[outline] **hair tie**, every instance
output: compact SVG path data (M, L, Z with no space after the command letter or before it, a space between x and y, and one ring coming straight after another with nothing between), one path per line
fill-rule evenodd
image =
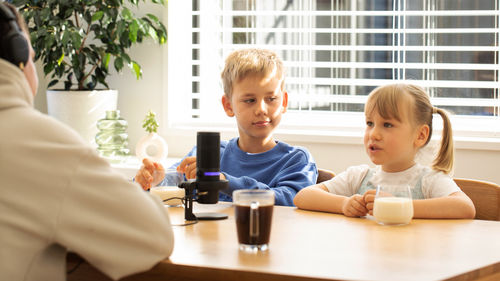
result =
M435 114L438 112L438 108L436 107L432 107L432 113Z

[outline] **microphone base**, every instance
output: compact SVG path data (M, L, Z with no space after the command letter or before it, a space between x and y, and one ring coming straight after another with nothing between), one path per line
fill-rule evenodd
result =
M185 189L185 198L184 202L185 214L185 220L189 221L202 220L217 220L226 219L229 217L225 214L215 213L201 213L193 214L193 201L195 196L198 196L197 201L202 204L216 204L218 200L219 190L227 188L228 184L228 180L220 180L212 182L199 182L191 180L186 182L182 182L178 187ZM207 192L207 186L215 187L215 192ZM193 192L198 189L197 193ZM201 196L200 193L203 193ZM202 191L200 192L200 188Z
M220 213L210 212L204 212L202 213L196 213L194 214L197 219L200 220L218 220L227 219L228 217L228 215Z

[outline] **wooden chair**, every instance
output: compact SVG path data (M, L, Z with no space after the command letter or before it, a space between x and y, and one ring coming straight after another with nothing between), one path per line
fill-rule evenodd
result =
M315 183L320 183L329 180L335 176L335 174L331 171L324 169L318 169L318 175L317 182Z
M454 180L463 192L473 201L476 211L476 215L475 219L500 221L500 186L494 183L484 181L469 179L464 179L458 178Z

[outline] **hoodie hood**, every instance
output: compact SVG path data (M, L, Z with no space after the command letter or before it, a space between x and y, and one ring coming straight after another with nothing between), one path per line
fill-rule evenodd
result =
M0 110L6 110L11 108L20 107L33 107L34 98L27 80L24 74L20 69L9 62L0 58Z

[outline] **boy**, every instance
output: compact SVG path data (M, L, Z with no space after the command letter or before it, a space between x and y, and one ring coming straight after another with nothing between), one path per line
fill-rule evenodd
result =
M226 60L225 67L221 75L224 89L222 104L227 116L236 118L238 127L239 137L221 143L221 179L229 180L229 189L221 192L220 201L231 201L232 191L240 189L272 189L275 193L275 201L277 205L293 206L293 200L296 193L304 187L316 183L317 171L315 163L309 152L304 148L291 146L283 142L275 141L272 134L281 121L282 114L286 112L288 100L288 96L284 88L284 70L282 62L275 53L268 50L254 49L245 49L232 52ZM135 180L141 184L144 189L148 189L153 185L161 184L164 176L163 169L160 164L144 159L143 165L137 174ZM178 171L183 172L188 180L196 177L196 147L177 166Z
M66 255L69 248L109 277L116 279L138 272L147 270L170 255L173 249L173 233L168 216L162 202L112 170L108 163L97 155L94 148L87 145L75 132L54 119L42 114L33 108L33 101L38 85L37 73L33 61L34 54L24 22L14 7L7 3L0 2L0 130L2 134L0 141L0 233L0 280L66 280Z

